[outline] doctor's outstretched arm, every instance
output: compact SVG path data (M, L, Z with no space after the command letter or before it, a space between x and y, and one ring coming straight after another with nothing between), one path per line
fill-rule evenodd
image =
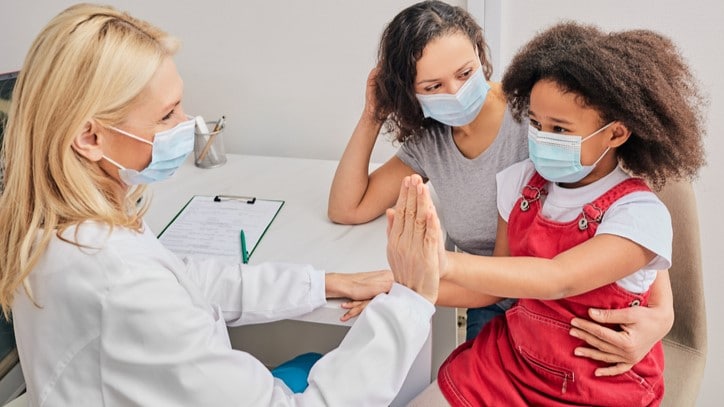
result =
M232 349L225 334L226 322L217 303L214 307L216 313L210 313L198 306L183 285L169 279L167 270L150 268L144 272L144 278L133 281L130 287L117 287L107 295L103 330L99 344L103 349L104 380L108 387L103 393L108 405L144 404L149 405L326 406L350 406L389 405L399 391L411 366L428 337L438 287L441 245L439 223L429 207L409 205L416 200L400 199L390 220L388 257L396 281L388 293L376 296L354 324L340 345L318 361L309 374L309 386L303 393L295 394L278 379L273 378L268 368L250 354ZM224 286L201 284L214 292L212 297L224 299ZM418 191L419 179L402 186L404 191ZM430 199L426 187L421 187L421 202ZM303 285L308 278L289 277ZM255 314L263 315L263 307L256 305ZM252 267L243 271L259 271ZM159 312L144 312L152 308Z

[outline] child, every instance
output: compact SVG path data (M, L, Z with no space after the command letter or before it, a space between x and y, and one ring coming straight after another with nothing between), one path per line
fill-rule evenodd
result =
M518 304L486 326L476 339L458 347L439 370L438 381L421 397L439 397L439 390L451 405L561 406L570 405L647 406L660 404L663 396L663 352L659 343L630 371L620 376L598 377L595 373L601 362L574 356L574 350L582 341L569 335L571 318L585 317L587 308L621 308L646 305L650 286L659 270L670 267L672 233L668 211L647 186L660 187L670 180L693 177L703 164L701 101L694 78L671 41L654 32L642 30L606 34L593 27L564 22L538 35L516 55L503 79L503 88L517 120L529 116L529 159L498 173L498 205L500 217L495 254L515 256L485 258L450 252L444 279L491 295L522 298Z

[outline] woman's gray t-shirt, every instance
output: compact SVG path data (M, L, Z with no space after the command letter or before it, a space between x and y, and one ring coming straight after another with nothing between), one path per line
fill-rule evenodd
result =
M431 182L438 198L438 210L442 224L448 235L446 249L451 250L456 246L462 251L479 255L491 255L494 247L497 228L496 173L528 157L528 147L527 142L528 120L519 123L514 120L510 111L506 109L503 121L495 140L483 153L472 159L466 158L459 150L454 142L450 126L440 131L431 131L416 140L403 143L396 155L400 159L417 173Z

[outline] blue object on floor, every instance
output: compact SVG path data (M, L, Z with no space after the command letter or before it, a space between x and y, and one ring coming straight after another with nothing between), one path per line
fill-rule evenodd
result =
M322 354L310 352L298 356L288 361L283 363L271 371L272 375L280 379L295 393L302 393L308 386L308 376L312 367L322 356Z

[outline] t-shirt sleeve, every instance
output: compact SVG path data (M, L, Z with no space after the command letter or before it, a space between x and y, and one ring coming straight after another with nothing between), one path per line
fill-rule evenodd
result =
M652 192L634 192L622 198L607 210L595 234L612 234L626 238L644 247L657 255L645 268L658 270L667 269L671 266L673 232L670 215L665 205Z
M513 206L521 195L522 188L531 177L534 171L534 167L530 159L516 163L501 171L496 175L497 189L497 205L499 214L507 223Z
M426 156L425 153L424 140L417 140L411 141L404 142L398 150L396 156L404 163L414 170L418 174L425 179L429 178L423 169L425 168L424 161Z

